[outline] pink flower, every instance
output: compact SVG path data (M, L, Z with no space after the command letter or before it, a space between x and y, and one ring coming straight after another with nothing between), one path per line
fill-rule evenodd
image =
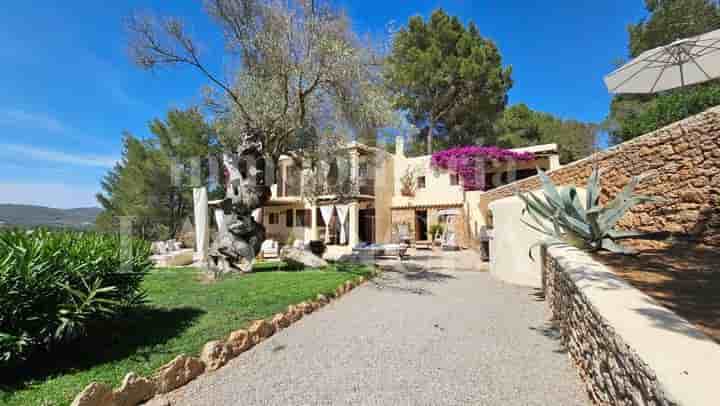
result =
M517 152L493 146L464 146L450 149L434 153L431 158L431 164L435 167L451 171L457 173L463 182L464 189L468 191L475 190L485 190L485 161L498 161L502 162L513 161L529 161L535 159L534 154L527 152Z

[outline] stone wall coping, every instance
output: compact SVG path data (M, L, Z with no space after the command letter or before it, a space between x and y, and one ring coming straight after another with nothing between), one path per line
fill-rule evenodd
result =
M606 266L596 261L587 253L575 248L564 245L547 247L547 252L575 284L579 291L602 317L606 324L638 355L655 374L666 395L681 405L718 405L717 380L720 375L720 346L682 317L661 306L651 298L631 285Z

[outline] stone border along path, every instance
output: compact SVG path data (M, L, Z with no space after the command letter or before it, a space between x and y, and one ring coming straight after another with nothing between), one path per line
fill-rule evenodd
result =
M316 300L302 302L296 305L290 305L285 313L278 313L269 320L257 320L251 323L247 330L243 329L232 332L227 339L211 341L205 344L198 359L182 353L168 363L162 366L149 378L141 377L130 371L124 378L119 388L114 389L104 383L92 382L79 393L70 406L135 406L149 400L153 402L153 397L171 392L185 385L205 373L217 370L238 356L311 313L330 303L332 298L339 298L367 281L366 277L362 276L352 280L349 280L337 287L331 298L318 293ZM373 271L372 277L377 276L377 271ZM165 402L161 398L156 401Z
M152 400L149 406L263 405L588 405L589 401L581 381L559 341L557 332L544 322L549 316L536 290L508 285L493 279L488 272L477 272L480 260L466 252L444 254L440 259L434 254L422 254L402 265L394 261L374 280L291 328L279 332L256 347L232 360L225 367L203 375L182 388Z

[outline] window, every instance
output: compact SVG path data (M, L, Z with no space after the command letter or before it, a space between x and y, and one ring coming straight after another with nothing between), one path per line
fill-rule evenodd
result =
M367 178L369 177L368 164L367 162L361 162L359 165L359 176L362 178Z
M424 189L426 186L426 180L425 176L419 176L417 179L417 189Z
M280 214L278 213L269 213L269 224L274 225L275 225L279 224L279 218Z
M310 226L311 220L311 210L296 210L295 213L295 226L298 227L306 227Z
M455 186L456 184L457 186L459 182L458 175L456 174L450 174L450 185Z

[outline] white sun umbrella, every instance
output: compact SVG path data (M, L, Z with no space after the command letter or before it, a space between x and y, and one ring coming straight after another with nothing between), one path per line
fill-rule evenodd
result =
M720 77L720 29L697 36L678 40L670 44L649 50L616 70L605 77L605 83L611 93L626 94L648 94L705 82Z

